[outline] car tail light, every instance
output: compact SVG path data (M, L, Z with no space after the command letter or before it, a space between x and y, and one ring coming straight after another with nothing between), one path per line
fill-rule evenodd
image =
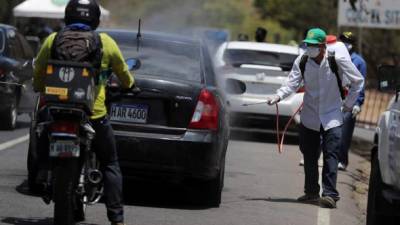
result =
M305 91L305 87L304 86L300 87L297 91L297 93L304 93Z
M204 129L217 130L218 128L219 110L219 106L215 97L212 92L209 91L205 89L203 89L200 94L195 110L193 114L192 119L189 125L189 128L194 129Z
M50 129L51 132L57 133L61 133L76 134L78 133L79 124L77 123L73 123L69 121L57 121L53 123L52 122Z

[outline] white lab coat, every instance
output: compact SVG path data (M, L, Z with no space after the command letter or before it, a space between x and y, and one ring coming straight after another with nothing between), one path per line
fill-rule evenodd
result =
M304 105L300 115L301 121L304 126L315 131L319 131L321 126L326 130L343 125L343 115L340 108L344 105L349 108L353 106L363 86L364 78L353 64L350 59L340 54L334 57L339 69L339 75L343 81L351 83L351 87L348 95L342 103L339 89L335 75L330 68L326 52L326 54L320 65L310 58L308 60L305 67L304 78L305 93L304 96ZM292 69L286 81L276 93L282 100L298 90L303 81L299 65L302 55L300 55L295 61Z

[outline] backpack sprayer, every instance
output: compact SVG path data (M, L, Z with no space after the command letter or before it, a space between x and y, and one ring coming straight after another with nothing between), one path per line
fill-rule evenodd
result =
M276 108L276 135L277 139L278 151L280 154L283 152L283 144L285 135L289 126L293 120L295 116L299 113L302 108L304 103L302 102L298 109L295 112L289 120L285 126L283 131L282 132L282 136L281 134L279 126L279 108L278 103L275 104ZM263 104L268 104L268 101L264 101L262 102L246 104L242 104L242 106L249 106Z

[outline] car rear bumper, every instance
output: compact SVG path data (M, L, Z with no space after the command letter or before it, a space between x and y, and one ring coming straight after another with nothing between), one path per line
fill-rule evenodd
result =
M119 160L122 171L125 178L138 178L163 179L181 181L186 178L194 178L204 180L208 180L216 177L219 171L220 159L220 153L218 147L216 133L208 131L192 131L188 130L182 135L155 134L151 133L140 133L121 131L114 131L116 137Z
M259 133L274 133L276 129L276 115L272 115L249 113L237 113L235 112L230 114L230 126L232 131L256 132ZM296 120L292 120L290 126L289 124L287 135L298 135L298 124ZM290 116L279 116L279 126L280 130L283 130L285 126L288 122L290 120Z

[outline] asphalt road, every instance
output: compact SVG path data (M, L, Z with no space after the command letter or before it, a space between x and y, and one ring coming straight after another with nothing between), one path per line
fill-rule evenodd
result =
M303 192L303 168L298 165L300 154L295 143L286 145L284 154L278 154L274 143L237 140L232 140L229 144L226 167L225 182L222 203L219 208L207 208L191 205L186 203L185 187L162 183L143 184L140 180L125 186L126 198L125 216L127 225L232 225L325 225L333 224L350 225L360 225L362 214L352 198L354 169L350 168L348 172L340 172L338 182L338 188L342 198L338 203L338 209L322 209L316 205L298 203L294 200ZM52 206L44 204L40 198L30 195L26 191L26 165L27 141L0 151L0 224L29 225L52 224ZM20 117L18 129L12 132L0 131L0 146L28 133L29 117ZM81 224L108 224L104 205L100 203L88 209L87 222ZM351 155L351 165L355 165L359 157Z

